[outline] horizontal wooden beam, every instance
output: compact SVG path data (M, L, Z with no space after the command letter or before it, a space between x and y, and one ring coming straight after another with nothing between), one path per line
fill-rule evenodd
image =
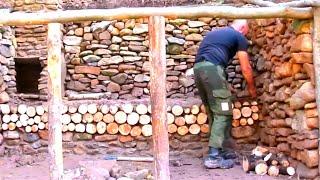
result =
M313 17L312 8L302 8L280 7L263 7L255 8L245 7L241 8L229 6L192 6L188 7L162 7L158 8L154 7L132 8L101 9L71 10L47 12L29 13L17 12L0 14L0 25L30 25L37 24L60 23L84 21L88 21L115 20L146 17L153 16L163 16L169 18L194 18L199 17L228 18L233 19L242 18L247 19L270 18L283 18L306 19L310 19Z

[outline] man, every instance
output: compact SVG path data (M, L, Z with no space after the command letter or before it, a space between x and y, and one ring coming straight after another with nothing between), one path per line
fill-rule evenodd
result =
M226 80L226 75L224 71L229 62L235 55L237 52L243 76L247 83L249 93L252 97L256 97L256 91L253 79L252 69L249 62L249 57L247 52L248 46L248 42L244 35L248 33L249 28L246 20L235 20L230 26L209 32L200 44L194 67L194 72L196 84L197 87L202 100L207 109L209 120L211 126L209 144L209 150L208 157L205 158L204 162L205 168L232 168L235 155L234 153L227 152L223 147L223 143L230 135L232 116L232 93L228 88L228 84Z

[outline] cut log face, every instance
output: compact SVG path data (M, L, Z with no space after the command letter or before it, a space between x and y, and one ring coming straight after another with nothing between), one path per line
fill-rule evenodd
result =
M8 125L8 130L12 130L11 131L15 129L16 128L16 124L12 122L11 121Z
M93 121L93 115L89 113L85 113L83 116L82 121L84 123L92 123Z
M238 109L242 107L242 106L241 102L237 101L235 102L234 103L234 108L238 108Z
M107 130L108 134L117 134L119 129L118 124L114 122L112 122L107 125Z
M199 113L197 117L197 123L201 125L201 124L205 124L207 122L207 118L208 118L206 114L204 113Z
M64 124L66 125L69 124L71 122L71 118L69 114L63 114L62 117L61 121L63 125Z
M18 105L18 112L21 114L25 114L27 110L27 106L25 104L22 104Z
M241 118L240 121L239 121L241 126L246 126L247 124L247 119L245 118Z
M209 133L209 131L210 129L208 124L204 124L200 125L201 127L200 126L200 131L203 133Z
M171 113L167 113L167 123L170 124L174 123L175 118L173 114Z
M79 104L78 111L80 114L84 114L87 113L88 109L88 105L86 104L81 104L80 106Z
M174 124L169 124L168 127L168 133L172 134L178 131L176 130L178 129L176 125Z
M109 106L107 105L103 105L100 107L100 111L104 114L110 113L109 112Z
M243 117L250 117L252 113L252 111L250 107L242 107L241 109L241 113Z
M147 114L148 112L148 107L147 106L143 104L140 104L136 106L136 112L141 115Z
M206 110L205 106L206 105L202 104L201 103L200 110L202 113L207 113Z
M35 116L34 119L35 124L39 124L41 121L41 117L39 116ZM71 120L71 119L70 118L70 120Z
M188 127L186 126L181 126L179 127L178 127L177 131L179 135L183 136L187 134L189 131Z
M27 109L26 114L30 117L34 117L36 115L36 111L35 107L31 106L27 107Z
M69 106L68 108L68 112L72 114L77 112L78 110L78 108L73 106Z
M88 112L88 113L92 114L92 115L96 113L98 109L97 108L96 104L89 104L87 108Z
M97 133L100 134L104 134L106 132L107 128L107 124L105 122L101 121L97 123Z
M148 115L141 115L139 118L139 123L143 125L149 124L151 121L151 117Z
M185 115L184 117L186 124L192 124L196 123L197 119L198 118L194 115Z
M133 112L129 114L127 118L127 123L130 125L136 125L139 121L140 117L138 113Z
M45 124L42 122L41 121L38 125L38 128L41 130L45 129ZM69 123L68 125L68 131L69 129ZM20 127L21 127L21 126L20 125Z
M191 113L191 109L189 108L184 108L184 113L186 114L190 114Z
M68 131L72 132L75 131L75 124L71 122L71 123L68 124Z
M174 116L178 116L182 115L183 111L184 111L182 107L178 105L174 105L171 110L172 112L172 114L176 115Z
M192 124L189 128L189 130L190 134L194 134L195 135L200 133L200 126L197 124Z
M122 111L118 111L115 115L115 120L117 123L122 124L126 122L127 120L127 114L126 113Z
M132 104L128 103L121 105L121 108L120 109L126 113L128 114L132 113L134 108Z
M45 123L48 122L48 113L44 113L41 117L41 121ZM21 114L20 118L22 116Z
M90 124L86 124L86 132L90 134L95 134L97 131L96 125L89 123Z
M114 116L110 114L105 114L103 117L103 121L106 123L110 123L114 122Z
M185 119L182 117L177 117L175 120L175 124L178 126L184 126L185 124Z
M277 166L273 166L273 165L269 167L268 171L268 175L273 176L278 176L279 174L279 168Z
M133 127L132 128L130 134L132 137L137 137L141 135L142 134L142 130L140 126L135 126Z
M76 114L72 114L71 117L72 122L76 123L76 124L81 122L82 120L82 115L78 113L74 113Z
M197 115L200 111L200 109L198 105L192 105L191 109L191 113L195 115Z
M45 111L43 107L44 106L36 106L36 113L41 116L42 115L43 115Z
M255 167L255 171L257 175L265 175L266 174L268 170L268 166L267 165L264 161L260 161Z
M84 133L86 130L86 126L83 124L76 124L75 129L76 132Z
M29 125L25 127L25 132L30 133L32 130L31 125L30 127Z
M103 114L100 112L98 112L94 114L93 119L94 122L98 122L102 121L103 117Z
M118 112L119 107L116 105L111 105L109 108L109 112L114 115L115 114Z
M242 114L241 115L241 111L238 109L233 109L233 119L240 119Z
M239 127L240 125L240 120L236 119L232 120L232 126L235 127Z
M142 128L142 134L145 136L151 136L152 134L152 125L148 124L147 125L143 125Z

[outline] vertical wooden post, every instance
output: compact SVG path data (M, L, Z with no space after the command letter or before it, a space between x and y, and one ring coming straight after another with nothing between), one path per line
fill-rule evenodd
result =
M320 114L320 7L317 7L313 8L314 15L313 32L313 61L315 70L316 88L316 100L317 104L318 114ZM320 159L319 157L318 160L318 174L320 174ZM320 143L320 141L319 143L318 154L320 158ZM319 124L320 122L320 115L319 117Z
M150 43L149 50L149 56L151 65L150 76L151 76L150 85L151 106L152 112L152 120L153 140L154 158L155 178L158 180L170 180L169 165L169 147L166 114L167 116L166 105L166 58L165 35L165 21L164 17L160 16L151 16L148 23L149 25L149 39Z
M63 166L62 143L62 125L61 121L62 93L62 83L62 54L61 50L62 46L62 39L61 24L57 23L49 23L48 26L48 89L48 114L49 136L49 142L50 168L49 166L51 180L61 180L63 177Z

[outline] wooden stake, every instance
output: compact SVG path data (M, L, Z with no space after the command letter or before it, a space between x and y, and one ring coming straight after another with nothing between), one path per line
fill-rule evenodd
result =
M166 118L167 114L166 105L167 107L166 96L166 56L165 33L165 18L160 16L150 16L149 19L149 40L150 42L149 55L151 67L150 72L151 81L150 79L150 94L151 98L152 120L153 143L154 155L154 174L155 179L160 180L170 180L169 165L169 148L168 135L167 122Z
M64 82L62 77L63 73L62 67L63 61L61 49L62 49L62 43L61 39L62 37L61 28L61 24L57 23L49 23L48 26L48 103L49 107L48 110L49 136L48 143L49 141L48 149L50 157L49 167L50 175L50 180L61 180L63 177L63 163L62 140L62 125L61 121L62 113L61 115L62 103L62 96L63 86Z
M314 20L313 27L313 62L315 70L316 86L316 101L318 109L318 114L320 114L320 71L320 7L318 7L313 9ZM320 166L318 166L318 171L320 174ZM320 158L318 158L318 162L320 165ZM320 116L318 118L319 120L317 121L320 121ZM320 154L320 147L318 150ZM319 148L320 146L320 141L319 143Z

